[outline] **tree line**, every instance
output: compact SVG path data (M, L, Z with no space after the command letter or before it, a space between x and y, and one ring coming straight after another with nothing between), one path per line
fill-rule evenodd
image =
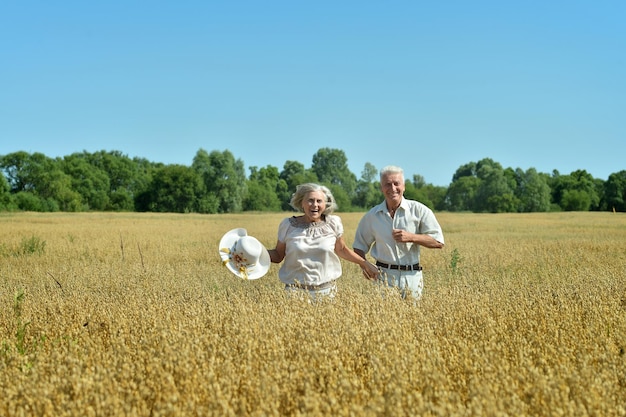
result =
M296 185L307 182L317 182L327 185L333 192L341 211L360 211L368 209L384 200L378 185L378 168L367 162L359 178L349 170L345 153L341 149L321 148L313 156L310 168L297 161L286 161L281 171L275 166L251 167L247 176L243 161L236 158L229 150L208 152L202 148L198 150L190 166L152 162L138 157L131 158L119 151L82 152L52 159L41 153L16 152L0 156L0 211L34 211L43 212L118 211L200 213L229 213L245 211L290 211L289 201ZM429 185L420 174L406 179L405 197L417 200L438 211L499 213L509 212L584 211L626 211L626 170L611 174L607 180L597 179L583 169L564 175L555 170L550 174L538 172L534 169L506 168L488 157L477 162L470 162L456 169L449 187Z

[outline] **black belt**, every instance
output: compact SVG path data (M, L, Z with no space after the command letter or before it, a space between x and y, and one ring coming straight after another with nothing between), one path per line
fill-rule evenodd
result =
M388 269L406 271L420 271L424 268L418 263L413 265L394 265L386 264L378 261L377 260L376 265L377 266Z

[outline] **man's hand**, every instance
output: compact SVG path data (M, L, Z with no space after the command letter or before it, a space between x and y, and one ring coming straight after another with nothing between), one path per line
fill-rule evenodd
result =
M393 229L392 232L393 239L397 242L401 242L404 243L409 242L413 242L414 240L415 235L411 233L401 229Z
M394 240L399 243L406 243L410 242L416 244L429 248L435 249L439 249L444 247L443 243L439 242L430 236L425 234L414 234L404 230L400 229L392 229L392 235Z

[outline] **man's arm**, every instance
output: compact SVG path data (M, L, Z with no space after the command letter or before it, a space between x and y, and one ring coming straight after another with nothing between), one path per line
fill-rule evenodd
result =
M363 250L359 249L353 248L354 252L360 256L361 258L366 259L365 252Z
M411 242L423 246L427 248L436 249L444 248L444 244L438 241L432 237L426 234L414 234L404 230L400 229L394 229L392 233L393 238L397 242L401 242L406 243Z

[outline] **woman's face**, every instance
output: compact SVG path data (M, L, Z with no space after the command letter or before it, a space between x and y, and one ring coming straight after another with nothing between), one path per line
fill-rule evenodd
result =
M310 222L321 221L321 217L326 208L326 195L321 191L311 191L305 195L302 202L302 206L305 218Z

